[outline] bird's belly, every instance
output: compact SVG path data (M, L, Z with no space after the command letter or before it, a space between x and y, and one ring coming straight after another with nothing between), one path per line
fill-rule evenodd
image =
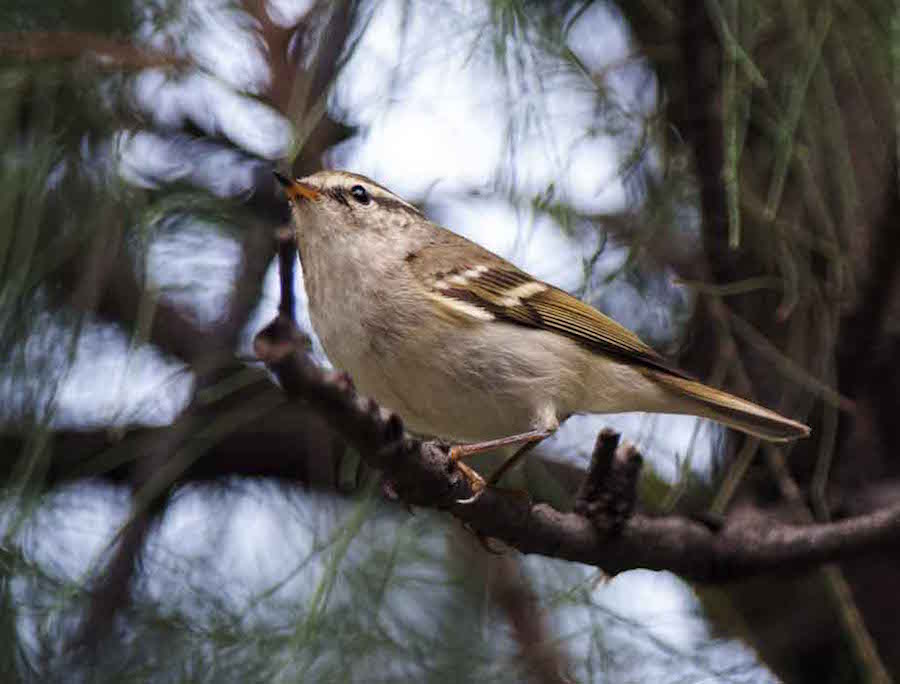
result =
M465 441L480 441L527 431L533 428L535 410L524 397L515 397L499 391L499 381L492 384L490 376L482 376L477 383L467 381L465 369L440 361L422 362L415 359L413 353L405 357L402 349L395 349L389 354L350 358L334 358L335 363L350 373L359 392L375 399L383 406L398 413L408 429L415 433Z
M412 432L464 441L481 441L520 433L535 428L537 410L524 396L512 396L499 390L498 384L491 382L490 377L482 377L479 383L466 382L460 375L455 375L445 367L421 367L414 373L402 372L386 374L382 381L390 387L384 399L385 405L394 406Z
M360 392L374 398L383 406L397 412L412 432L463 441L479 441L516 434L534 429L556 428L559 417L572 412L566 397L561 395L559 379L554 373L557 363L550 358L556 350L547 350L529 340L520 350L509 339L485 340L484 331L454 328L445 330L427 339L420 334L388 338L365 335L371 342L364 346L347 342L350 336L364 332L345 329L341 331L321 331L320 338L333 363L350 374ZM549 338L555 343L556 335Z

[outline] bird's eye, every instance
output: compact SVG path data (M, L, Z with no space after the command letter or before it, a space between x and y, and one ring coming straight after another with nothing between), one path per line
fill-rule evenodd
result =
M350 193L356 201L362 204L368 204L370 200L370 195L362 185L356 185L351 188Z

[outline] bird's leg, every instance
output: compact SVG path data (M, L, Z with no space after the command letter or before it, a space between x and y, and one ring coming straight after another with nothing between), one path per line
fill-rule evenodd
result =
M541 440L536 440L524 444L509 457L487 478L486 485L491 486L497 484L508 471L512 468L527 454L540 444ZM551 430L544 438L552 434Z
M527 432L491 440L467 444L454 445L450 451L450 458L455 461L459 461L470 456L503 447L523 444L536 443L541 441L553 433L553 430L535 430Z
M451 448L449 455L467 478L473 491L473 496L468 499L459 501L459 503L472 503L478 499L485 487L494 484L527 453L542 441L553 433L553 429L531 431L491 440L469 444L456 445ZM500 466L486 482L475 470L460 462L465 458L475 454L481 453L499 448L514 445L522 445L519 449Z

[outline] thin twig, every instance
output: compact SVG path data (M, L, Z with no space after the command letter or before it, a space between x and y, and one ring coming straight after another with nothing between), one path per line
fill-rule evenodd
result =
M187 68L194 64L190 59L173 53L147 47L139 47L131 41L114 39L91 33L72 31L29 31L0 33L0 57L13 57L33 61L56 60L69 60L83 58L94 58L96 66L117 69L138 69L168 67Z

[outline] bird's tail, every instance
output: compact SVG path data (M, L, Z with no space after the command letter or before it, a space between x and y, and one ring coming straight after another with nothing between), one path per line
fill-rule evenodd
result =
M654 379L671 392L693 400L697 405L697 413L732 428L769 441L783 442L809 436L810 430L807 425L791 420L751 402L692 380L665 373L653 373Z

